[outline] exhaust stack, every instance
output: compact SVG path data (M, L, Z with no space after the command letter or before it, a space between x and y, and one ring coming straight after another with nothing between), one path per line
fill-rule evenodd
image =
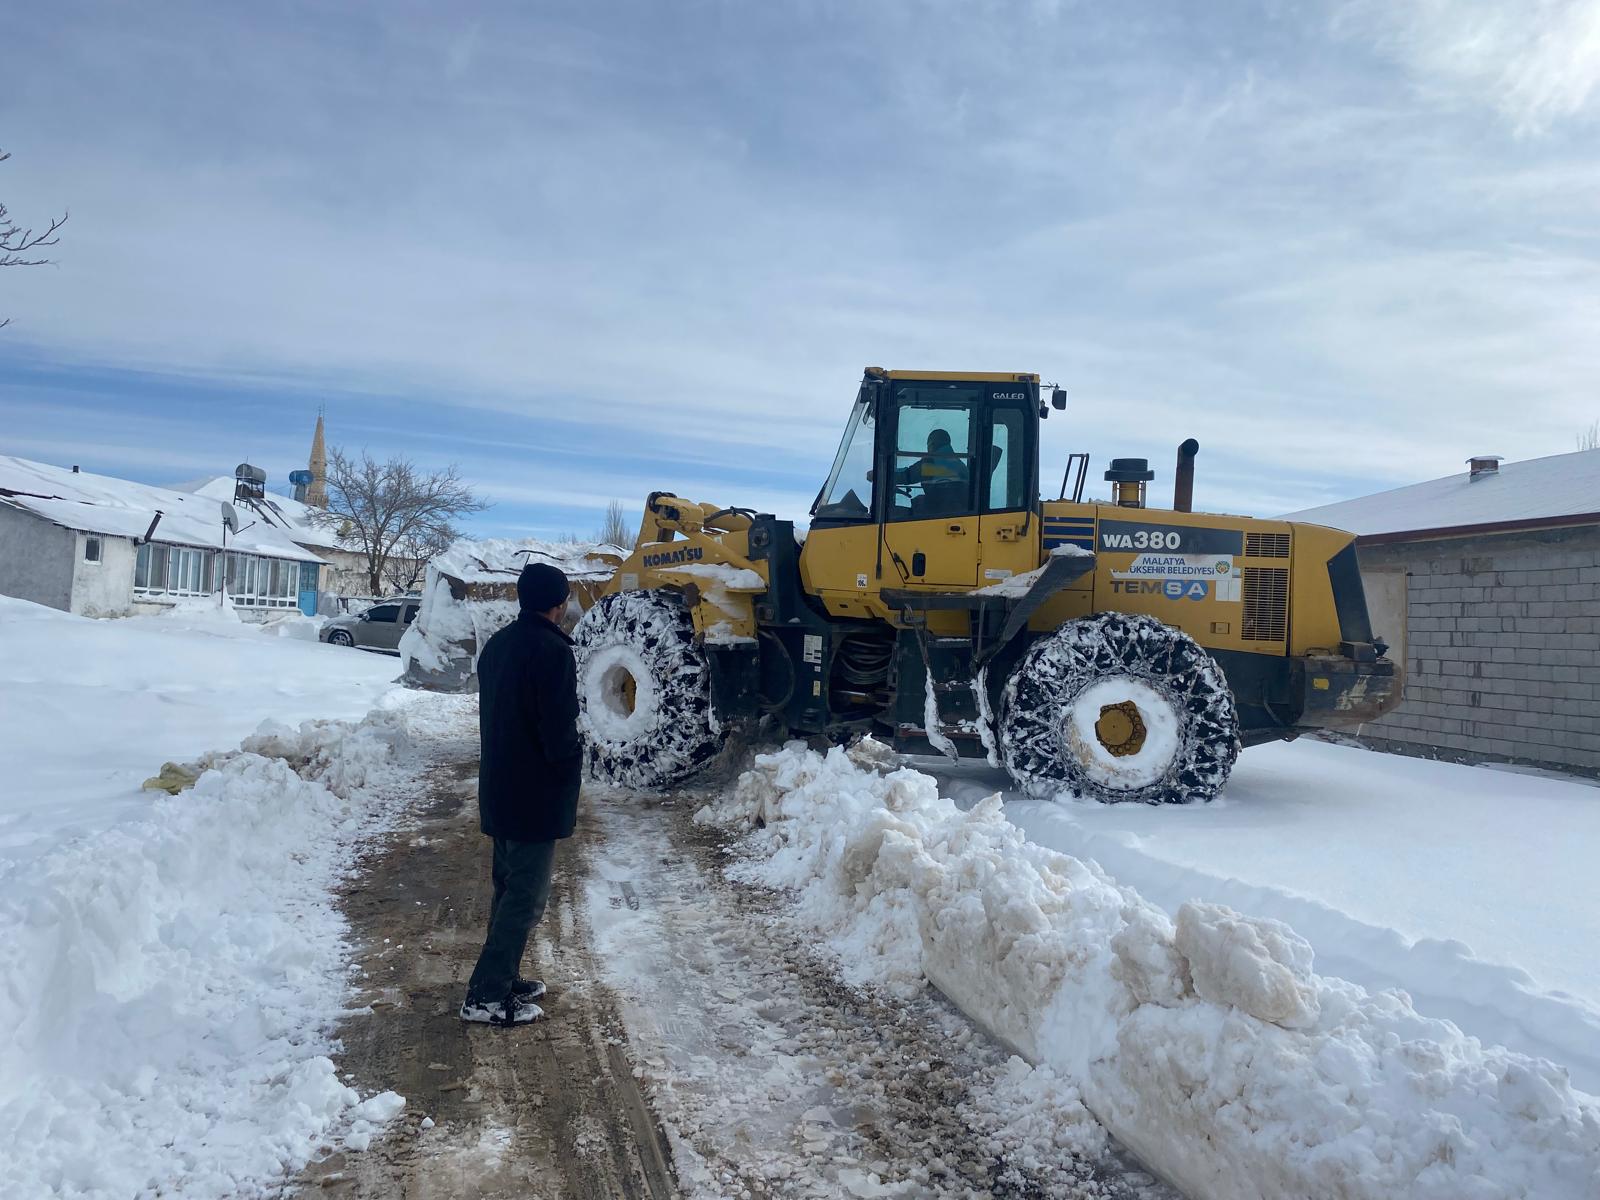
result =
M1194 460L1200 449L1198 441L1193 438L1188 438L1178 447L1174 484L1174 497L1173 510L1181 512L1191 512L1193 505Z

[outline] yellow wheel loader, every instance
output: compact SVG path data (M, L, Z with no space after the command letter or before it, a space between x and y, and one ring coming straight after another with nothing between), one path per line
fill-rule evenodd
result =
M1165 804L1210 799L1221 790L1242 746L1370 721L1399 702L1400 674L1371 630L1351 534L1319 527L1190 511L1196 442L1180 446L1173 509L1147 507L1148 463L1130 458L1110 461L1108 502L1084 500L1087 455L1070 456L1059 499L1040 501L1039 422L1066 402L1058 387L1043 401L1037 375L867 370L803 539L788 519L656 493L649 496L636 545L574 631L590 772L614 784L668 787L714 759L731 734L768 718L793 735L845 738L867 731L905 752L987 757L1030 793Z

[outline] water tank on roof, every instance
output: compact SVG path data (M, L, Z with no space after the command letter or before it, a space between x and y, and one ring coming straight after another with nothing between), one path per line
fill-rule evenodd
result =
M245 462L236 466L235 477L235 501L259 500L265 495L266 472Z

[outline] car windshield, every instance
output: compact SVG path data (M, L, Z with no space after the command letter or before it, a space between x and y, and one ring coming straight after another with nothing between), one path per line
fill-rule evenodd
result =
M873 483L871 479L876 429L870 403L864 398L858 400L853 410L827 481L812 511L813 518L828 520L866 520L871 518L873 509Z

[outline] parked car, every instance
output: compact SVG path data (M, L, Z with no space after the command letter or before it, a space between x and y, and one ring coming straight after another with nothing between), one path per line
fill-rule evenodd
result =
M361 613L332 619L325 624L320 634L321 640L334 645L353 647L397 655L400 640L407 628L414 620L420 607L420 599L402 599L375 604Z

